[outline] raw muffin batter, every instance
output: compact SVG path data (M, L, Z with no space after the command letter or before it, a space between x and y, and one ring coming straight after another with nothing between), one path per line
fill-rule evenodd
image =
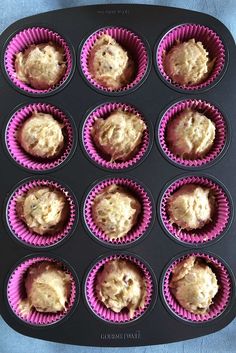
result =
M118 160L125 161L129 159L136 152L138 147L142 141L143 133L146 129L146 126L144 122L139 116L132 113L126 112L119 109L112 113L105 119L97 119L91 131L92 136L96 146L111 159L111 162L114 162Z
M57 156L61 151L64 145L64 137L62 132L63 126L58 121L54 119L52 115L35 111L23 124L20 128L17 135L18 140L21 146L26 152L35 157L46 158L53 158Z
M30 190L24 195L19 198L17 202L17 211L19 216L26 224L29 229L41 235L53 234L61 229L68 217L68 203L63 193L59 191L51 189L52 188L41 186L43 187L36 187Z
M181 262L175 267L173 271L173 275L170 283L170 287L172 292L176 299L182 307L191 312L195 314L204 314L208 312L211 304L219 289L216 276L208 264L203 260L194 256L189 257Z
M43 43L35 45L31 45L25 50L16 54L15 67L17 77L19 80L36 89L42 90L51 88L59 82L65 73L66 69L65 58L65 54L63 48L51 42L47 43Z
M164 68L168 76L176 83L183 85L195 85L200 83L204 81L212 70L214 64L214 60L209 60L209 54L206 50L203 45L200 41L196 42L194 38L182 43L177 42L164 57Z
M109 261L105 264L101 272L98 272L96 284L96 292L99 300L103 302L106 307L117 313L121 312L124 309L128 309L130 318L134 317L135 310L143 308L145 304L146 292L146 286L144 277L136 265L128 260L117 259Z
M181 228L189 231L195 229L199 229L211 221L211 219L214 209L214 197L211 192L210 188L204 188L200 186L192 184L188 184L183 186L178 190L171 195L168 202L168 212L170 219L171 223L175 224Z
M92 207L92 211L93 219L98 228L99 228L111 239L117 239L122 237L126 235L132 228L137 222L137 218L141 211L141 206L138 200L134 197L121 186L116 185L112 185L107 187L95 197Z
M25 280L25 286L27 298L20 303L20 305L22 312L27 312L27 307L29 311L30 310L34 309L39 312L54 313L65 310L68 300L71 288L71 280L70 275L65 272L59 265L52 263L48 261L42 261L31 266L28 271Z
M135 72L134 63L127 53L110 35L104 34L96 41L90 53L89 58L89 69L91 74L96 81L103 86L112 89L117 89L121 88L129 83L133 80Z
M192 159L201 158L205 156L209 151L213 145L215 138L215 133L216 129L214 123L204 115L196 111L190 109L186 109L170 122L167 128L167 142L170 149L174 154L179 156L185 159Z

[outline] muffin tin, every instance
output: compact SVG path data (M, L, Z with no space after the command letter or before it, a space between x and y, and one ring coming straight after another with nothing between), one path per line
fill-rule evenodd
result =
M234 133L236 124L234 108L236 71L235 67L236 53L234 41L226 27L213 17L200 13L175 8L141 5L99 5L55 11L26 18L11 25L0 37L1 67L0 85L1 105L0 127L1 131L0 161L2 166L0 190L1 220L0 251L0 312L5 321L18 332L30 336L52 341L74 344L96 346L136 346L165 343L193 338L211 333L224 327L234 319L236 312L235 289L235 231L234 208L236 200L236 190L233 170L236 158ZM132 321L125 315L117 315L103 308L94 296L94 276L105 262L115 258L125 258L136 263L143 272L148 288L148 294L144 309L136 313ZM57 315L33 314L24 319L19 313L17 304L22 294L24 273L30 264L44 259L61 263L73 278L73 287L67 311ZM137 112L147 124L147 130L140 149L130 162L113 165L97 152L90 139L89 130L94 118L105 115L117 107ZM221 288L209 314L203 317L191 314L180 308L170 293L168 283L171 270L180 259L194 253L208 260L217 274ZM65 192L70 203L71 216L63 232L45 240L27 231L17 217L15 210L15 196L38 184L58 187ZM173 157L165 144L165 127L171 116L187 106L194 106L207 112L217 125L217 139L211 154L202 160L187 163ZM90 206L96 192L114 181L131 189L142 202L143 212L138 225L122 242L111 242L97 230L91 219ZM190 181L206 185L215 190L219 204L213 225L204 232L199 232L194 242L189 241L189 234L178 233L167 221L165 204L168 196L176 188ZM34 42L52 39L60 42L66 50L68 71L59 85L47 91L32 90L17 81L13 66L15 52ZM95 85L87 70L87 55L94 40L103 32L110 33L128 49L133 51L138 73L133 83L124 89L113 92ZM206 45L217 61L216 68L207 83L192 88L175 86L163 72L160 51L168 48L178 35L186 39L193 34ZM60 158L47 164L26 156L18 146L14 132L35 106L47 112L53 111L57 119L64 122L66 131L66 145Z

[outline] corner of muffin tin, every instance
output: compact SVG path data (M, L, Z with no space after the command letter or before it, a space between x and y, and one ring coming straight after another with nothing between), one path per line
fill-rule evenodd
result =
M97 22L92 29L87 28L81 39L77 41L74 33L74 41L63 34L63 27L56 22L51 25L54 13L48 17L48 24L40 15L27 19L18 22L9 28L13 33L6 32L1 58L1 69L8 88L28 97L24 104L14 103L15 108L11 111L3 123L2 136L2 148L12 162L10 168L15 171L19 168L19 176L4 199L2 219L6 233L13 241L12 245L20 255L20 260L15 261L16 256L11 253L10 267L4 280L2 290L5 303L0 308L3 317L18 329L22 324L22 332L35 337L77 344L119 346L153 344L161 343L157 333L153 339L149 331L144 341L107 341L94 337L79 338L79 325L75 331L75 339L64 340L57 334L53 334L50 326L57 330L57 325L65 323L65 329L73 313L78 323L79 319L83 320L84 311L77 312L78 307L84 306L92 325L104 331L111 332L128 332L132 326L143 329L145 325L153 326L153 314L157 314L156 323L162 320L162 311L158 317L160 305L169 313L167 320L175 319L181 323L177 330L183 329L183 324L194 327L201 325L178 317L167 305L163 292L163 281L167 268L178 258L191 253L203 253L211 255L223 263L229 272L232 284L232 291L229 304L218 318L200 323L205 328L210 328L197 333L193 329L192 333L180 334L181 339L194 337L214 331L226 325L232 318L231 311L235 311L235 276L233 271L224 259L221 249L217 254L217 243L226 239L234 219L234 206L233 199L226 185L211 174L213 167L223 160L231 144L233 124L220 105L214 103L218 98L208 99L216 86L223 81L229 67L229 55L230 43L221 26L217 29L218 22L211 20L207 23L210 16L201 18L199 13L189 12L191 21L188 22L204 25L212 29L221 37L225 50L225 65L216 80L203 89L187 90L176 87L164 78L158 68L156 57L158 47L163 37L172 29L187 23L175 19L163 24L164 29L151 35L141 33L136 24L129 23L123 15L121 20L117 15ZM38 256L52 258L66 264L76 280L77 298L70 312L58 322L49 325L37 327L37 335L34 325L24 322L13 313L8 302L7 293L7 286L11 273L22 261ZM230 206L230 219L222 234L215 239L202 244L189 244L179 240L169 233L163 224L160 212L161 201L166 190L175 180L194 175L211 179L222 187L228 197ZM42 173L25 168L17 163L8 152L5 140L5 131L9 120L16 111L26 105L43 101L45 97L45 104L52 104L64 112L70 120L74 129L74 145L70 154L64 162L55 168ZM68 189L76 204L77 217L70 233L56 244L41 248L29 245L18 239L9 229L6 213L8 202L13 192L24 183L36 179L43 179L55 181ZM218 108L225 119L228 134L224 148L216 159L205 165L198 167L185 167L170 160L161 148L158 135L159 125L164 113L174 104L183 100L194 99L194 94L197 99L208 101ZM111 255L129 255L143 262L150 272L153 283L153 296L149 306L142 316L125 323L109 323L94 313L87 300L86 285L88 275L95 264L100 260ZM89 230L84 215L84 203L91 189L100 182L111 178L124 178L134 180L144 188L151 200L152 216L148 229L140 238L128 244L109 244L99 239ZM63 37L70 49L72 57L72 70L61 86L45 94L31 94L15 86L7 74L4 61L5 51L10 41L19 31L36 26L50 29ZM99 106L111 102L117 102L131 105L140 110L148 126L150 138L149 145L143 157L135 164L125 169L109 169L101 166L90 158L85 149L82 136L84 124L90 114ZM98 30L110 27L118 27L127 29L138 35L144 44L148 54L148 63L146 71L141 81L130 89L118 92L108 92L97 88L89 82L83 73L80 62L81 50L87 39ZM85 90L91 88L88 97L94 95L97 99L86 103L86 109L81 108L82 113L79 117L72 113L60 103L61 97L58 93L64 90L69 91L75 84L73 77L77 75L78 80L86 84ZM157 107L162 112L153 119L149 119L147 101L146 106L143 110L140 92L144 87L144 94L147 85L142 85L150 79L155 79L158 87L168 88L171 102ZM86 244L88 250L91 245L92 255L84 267L85 254L79 248L75 249L79 268L79 255L84 257L81 272L76 271L73 257L63 251L64 242L75 244L74 234L81 232L87 237ZM161 159L161 165L168 171L165 182L159 187L159 164L156 170L151 170L158 190L157 196L153 195L149 177L142 181L142 175L146 176L149 155L155 156L156 160ZM155 231L157 237L163 237L162 244L169 245L174 255L170 261L171 256L160 256L160 261L149 254L154 252L150 239ZM86 179L85 175L80 179L80 173L84 174L81 168L77 174L69 177L72 184L69 188L66 174L67 162L71 159L72 168L80 162L94 174ZM156 10L159 17L159 8L153 6L125 5L129 10L139 8L143 19L145 12ZM106 11L103 6L85 7L87 12L95 16L95 11ZM74 190L83 188L82 197L75 197ZM107 5L107 9L125 7L122 5ZM77 144L80 148L79 161L75 155ZM84 9L67 9L68 13L78 12ZM45 328L46 335L40 335L41 328ZM78 104L83 91L78 92ZM169 8L171 14L179 9ZM162 95L161 91L156 90L156 96ZM156 258L161 250L156 247ZM188 13L187 9L182 11L183 14ZM83 23L83 12L80 17ZM86 180L86 186L81 184ZM153 244L159 244L156 239ZM152 322L147 321L150 317Z

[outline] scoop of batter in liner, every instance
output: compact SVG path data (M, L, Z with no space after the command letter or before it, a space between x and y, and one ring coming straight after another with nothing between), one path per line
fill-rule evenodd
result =
M100 301L108 308L117 313L121 312L124 309L128 310L130 318L133 318L136 310L144 308L146 296L146 285L144 276L136 265L128 260L116 259L108 262L104 265L102 271L98 273L96 280L96 293Z
M207 262L195 256L191 256L186 259L182 261L174 268L170 285L171 290L176 299L182 307L191 312L195 314L205 314L209 311L210 307L214 302L214 298L219 290L219 287L216 276Z
M215 200L214 196L209 188L203 187L193 184L188 184L181 187L175 192L171 195L168 201L167 205L167 209L169 216L170 222L175 224L182 229L190 231L194 229L200 229L208 223L212 221L212 216L214 212L215 208Z
M138 217L141 211L141 206L138 200L125 189L121 186L117 185L112 185L103 189L95 198L92 207L92 211L93 219L98 228L99 228L111 239L117 239L121 238L127 234L133 227L137 223Z
M65 272L59 265L52 263L48 261L44 261L31 265L27 272L25 280L26 299L22 300L19 304L20 310L22 314L27 314L34 309L39 312L51 313L55 313L66 310L66 305L67 305L71 289L71 280L70 275Z
M215 140L215 136L216 130L214 122L213 122L200 112L190 109L186 109L169 122L167 129L167 133L166 137L168 145L170 149L174 154L183 158L184 159L193 159L202 158L209 152L213 145Z
M54 158L58 156L62 150L64 146L63 125L54 119L52 115L40 112L35 111L22 125L19 129L17 136L19 143L24 150L31 155L35 157L44 158Z
M65 56L64 49L58 45L51 42L47 42L49 43L44 43L31 45L25 50L16 54L15 65L16 75L19 80L25 83L33 88L41 90L48 89L56 85L61 80L65 73L66 69Z
M168 76L176 83L183 85L194 85L199 84L206 80L212 70L214 65L215 59L211 60L209 57L209 54L200 41L196 42L194 38L189 40L181 43L178 41L164 56L164 69Z
M105 119L100 118L96 120L93 127L92 126L91 134L95 144L102 152L110 157L111 162L119 161L125 161L131 158L136 152L142 141L144 131L146 130L146 125L142 119L138 115L131 113L119 109L112 113Z
M109 35L105 34L100 36L96 41L91 50L88 61L90 73L95 80L100 84L105 87L112 89L118 89L123 87L129 83L134 79L135 71L134 62L125 49L123 49L121 45L113 38Z
M18 198L17 203L17 210L18 216L22 219L29 229L38 234L43 235L53 234L62 229L68 218L69 213L69 209L68 202L65 197L63 193L57 190L42 186L43 187L36 187L30 190L24 195Z

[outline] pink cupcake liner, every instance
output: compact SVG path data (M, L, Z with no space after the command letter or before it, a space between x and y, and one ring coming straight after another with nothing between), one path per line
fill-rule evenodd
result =
M227 136L227 127L224 118L217 108L205 101L199 100L194 99L194 100L189 99L177 103L170 107L165 113L161 120L158 131L158 137L160 145L163 151L170 160L185 167L198 167L203 166L211 162L217 158L222 151L225 145ZM166 141L166 134L168 123L186 109L192 109L204 114L208 118L212 120L215 124L216 130L216 134L214 143L211 149L203 158L199 158L192 160L188 159L184 159L176 155L170 150Z
M4 58L5 66L6 71L10 79L17 87L26 92L32 94L45 94L49 93L53 91L62 85L68 78L72 70L72 54L70 49L65 40L57 33L50 30L46 28L36 27L32 27L19 32L12 38L7 47ZM27 49L30 45L44 43L51 41L55 43L63 48L65 53L65 58L67 66L66 72L60 82L56 85L46 90L34 89L18 79L16 75L15 66L15 60L16 54Z
M117 245L124 245L129 244L135 241L141 237L148 229L151 223L152 217L152 203L150 198L148 194L143 187L139 185L136 181L124 178L110 178L99 183L93 187L86 198L84 205L84 215L86 224L91 233L97 238L102 241L110 244ZM93 219L92 212L92 207L95 197L103 191L105 187L115 184L127 188L132 194L136 195L142 207L140 216L139 216L137 224L124 236L118 239L110 239L96 224Z
M11 196L8 202L6 214L7 220L8 225L11 231L15 236L17 238L26 244L37 247L43 247L55 245L68 236L71 232L74 226L76 220L77 214L77 209L75 201L70 192L56 181L40 179L38 180L31 180L23 184L16 189ZM68 203L69 207L69 217L63 229L54 234L50 235L41 235L36 233L29 229L25 223L20 219L17 213L17 200L23 195L33 188L47 186L57 190L63 193Z
M231 212L229 199L222 187L210 179L203 177L193 176L182 178L174 182L168 187L163 196L161 202L160 208L161 218L164 225L167 231L175 238L182 242L194 244L201 244L206 243L215 239L220 236L224 232L226 228L229 223ZM195 184L199 186L206 187L212 190L214 194L215 198L216 208L213 218L212 223L206 224L203 228L190 231L188 231L181 229L176 225L171 223L169 218L168 211L168 201L171 195L181 187L188 184Z
M125 323L133 321L141 317L147 310L151 302L153 295L153 283L151 274L145 265L141 261L134 257L129 255L120 255L112 255L108 257L104 258L95 264L90 271L87 277L85 285L86 294L86 298L90 307L94 313L102 319L110 322L111 323ZM132 319L130 318L129 313L123 312L117 313L108 308L97 298L96 291L96 281L97 273L101 270L105 263L116 259L120 259L127 260L135 264L142 272L145 278L146 288L147 286L146 293L145 304L143 308L140 308L136 310Z
M81 68L83 73L86 78L92 85L98 89L108 92L120 92L128 90L138 85L144 77L147 71L149 59L148 58L148 52L142 40L136 34L129 30L124 28L116 27L107 27L99 30L92 34L86 41L82 48L80 58ZM137 72L134 80L130 83L123 87L116 90L109 88L103 86L96 81L92 76L89 71L89 65L88 61L89 55L96 41L104 34L109 35L115 39L121 46L128 50L132 57L135 62L137 68Z
M52 105L43 103L33 103L35 104L30 104L19 109L12 117L7 126L5 136L7 149L12 158L19 164L24 167L31 170L40 172L49 170L54 169L63 163L71 153L73 145L73 140L74 140L72 124L71 123L66 115L56 107ZM35 111L50 114L59 122L63 124L64 143L64 147L58 156L52 159L48 159L38 158L30 155L24 151L17 139L17 132L22 125Z
M105 119L116 110L120 109L126 112L134 114L138 116L143 120L144 120L141 114L133 107L129 105L121 103L108 103L100 106L91 113L87 119L84 125L83 132L83 143L86 151L90 158L98 164L108 169L117 170L125 169L134 165L140 161L147 151L150 141L148 125L144 132L142 141L136 153L133 157L126 161L118 162L112 162L106 159L103 155L97 148L95 144L91 135L91 130L94 124L97 119Z
M211 29L205 26L197 24L185 24L176 27L171 30L163 37L158 46L156 56L156 60L158 68L163 77L170 83L176 87L181 88L187 90L195 90L205 88L214 82L224 68L226 58L225 48L222 41L218 35ZM212 71L208 77L205 81L199 84L189 86L185 85L183 86L177 83L173 82L171 78L167 75L164 69L164 53L166 53L176 44L176 40L182 42L187 41L193 38L197 41L201 41L204 47L208 51L210 59L216 58L214 66Z
M58 260L41 256L43 257L37 257L31 258L23 262L19 265L15 269L10 276L7 287L7 296L9 304L12 310L17 317L29 324L34 325L39 325L41 326L53 324L59 321L69 314L73 306L78 295L76 288L75 278L64 263L58 261ZM45 313L39 312L33 309L28 313L23 313L20 309L19 304L22 300L26 299L26 294L24 284L24 279L28 269L34 264L42 262L43 261L47 261L58 264L60 266L70 275L71 279L71 291L68 303L66 308L64 311L56 313Z
M183 319L196 323L200 323L215 319L221 315L228 305L230 301L232 289L230 274L226 268L219 260L212 256L207 254L199 253L194 253L183 256L172 263L167 270L164 276L163 283L163 293L166 303L173 313ZM195 314L188 311L181 306L175 298L170 289L170 282L172 273L177 264L192 255L193 255L203 259L211 264L214 270L217 277L218 283L220 288L208 313L204 314Z

